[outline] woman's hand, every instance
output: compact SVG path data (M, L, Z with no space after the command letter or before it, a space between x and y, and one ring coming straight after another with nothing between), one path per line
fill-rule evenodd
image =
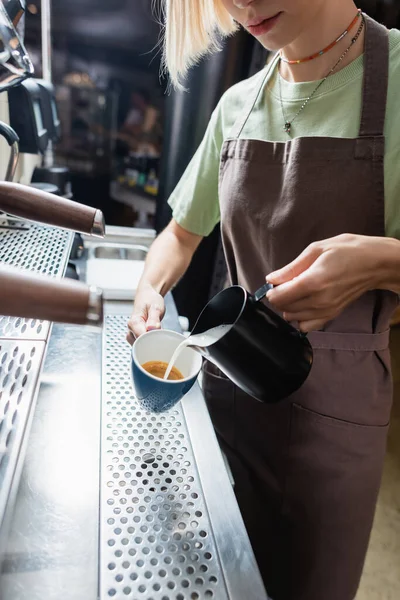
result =
M135 339L150 330L160 329L161 325L161 321L165 313L165 307L164 298L149 284L142 284L137 292L132 315L128 323L128 329L127 340L130 344L134 343Z
M267 297L271 304L284 313L285 320L298 322L301 330L305 332L321 329L325 324L338 316L347 306L369 290L380 288L384 269L382 263L387 243L385 238L344 234L333 238L311 244L300 256L287 266L267 276L267 281L278 287L268 292Z
M150 330L159 329L165 312L164 296L176 285L186 271L190 264L194 254L203 238L184 229L173 218L169 224L153 243L148 253L142 277L136 295L133 312L128 324L128 330L127 341L132 344L136 338Z

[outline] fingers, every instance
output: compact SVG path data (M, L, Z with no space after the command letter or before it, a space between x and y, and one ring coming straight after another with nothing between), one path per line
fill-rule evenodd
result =
M344 288L340 290L333 289L329 287L300 300L287 305L283 305L280 309L284 314L284 318L289 321L305 322L306 321L323 320L326 322L336 318L345 307L357 299L364 291L360 286L350 289Z
M312 331L316 331L321 330L328 321L329 320L322 319L323 320L319 319L315 320L305 321L299 323L299 330L305 333L308 333Z
M135 338L134 334L130 331L127 332L126 338L127 342L131 345L135 342Z
M277 308L281 310L287 310L294 305L304 301L314 293L314 290L318 288L317 282L315 280L317 275L308 272L290 281L284 283L274 288L267 293L267 299Z
M143 314L133 314L128 323L128 329L129 329L127 337L127 341L130 342L130 333L134 338L132 342L133 344L134 339L142 335L147 332L146 326L146 322L145 318Z
M146 323L146 330L149 331L161 328L161 321L164 311L162 307L158 305L151 305L148 313L148 317Z
M283 315L284 319L290 322L305 322L317 320L322 320L326 322L333 319L336 315L333 311L329 312L325 310L320 310L310 309L299 312L284 312Z
M276 308L280 309L281 311L291 315L294 314L299 314L305 311L316 310L323 308L317 304L318 298L311 296L307 296L302 298L287 305L286 304L281 306L276 305ZM275 301L273 304L275 305Z
M135 312L128 321L128 333L126 338L129 344L133 344L136 339L148 331L160 329L161 327L161 321L164 315L165 309L161 302L155 303L149 306L145 305L139 312Z
M323 251L322 247L317 243L313 243L306 248L296 259L284 267L272 273L267 276L267 281L277 286L281 285L292 280L300 275L309 268L322 253Z

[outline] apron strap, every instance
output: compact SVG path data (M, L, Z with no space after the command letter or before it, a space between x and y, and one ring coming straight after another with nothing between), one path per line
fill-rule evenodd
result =
M382 25L371 19L368 15L364 15L366 26L364 61L363 104L360 128L359 137L370 137L383 136L385 123L387 98L389 74L389 41L388 30Z
M370 137L383 136L385 123L389 73L389 40L387 28L373 20L368 15L364 15L366 26L364 62L364 73L362 110L359 137ZM250 95L232 128L229 138L234 140L239 138L256 104L268 78L273 71L279 58L278 52L267 69L265 75L262 80L254 95Z
M366 352L386 350L389 346L390 334L390 329L383 332L375 334L370 334L352 333L348 334L329 332L318 332L320 331L311 332L308 336L309 341L314 349L320 349L344 351L364 351Z
M230 132L229 139L238 139L240 136L255 106L260 95L264 89L267 80L270 74L272 73L279 58L279 52L277 54L266 69L266 72L259 87L257 87L255 94L251 94L248 98L244 105L243 110L241 110L239 115Z

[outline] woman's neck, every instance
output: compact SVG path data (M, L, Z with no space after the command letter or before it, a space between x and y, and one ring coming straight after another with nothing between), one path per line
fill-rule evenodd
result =
M298 38L281 50L283 56L290 60L297 60L317 52L327 46L345 31L356 15L357 8L352 0L335 0L323 4L319 13L309 27L303 30ZM347 49L361 24L361 19L353 28L333 49L313 60L304 63L293 65L281 62L281 74L284 79L291 82L314 81L324 78L343 53ZM345 67L363 53L365 31L363 30L357 41L338 66L335 72Z

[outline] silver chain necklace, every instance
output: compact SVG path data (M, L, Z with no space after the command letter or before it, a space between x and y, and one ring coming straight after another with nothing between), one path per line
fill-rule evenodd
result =
M279 57L278 68L279 90L280 96L280 100L284 125L283 130L289 135L290 135L293 123L303 111L321 87L329 77L329 76L333 74L336 69L346 56L361 35L365 22L364 15L363 17L360 26L355 36L352 38L351 43L328 73L318 84L310 96L306 98L302 105L294 116L290 120L285 114L282 95L282 89L280 69L281 61Z

